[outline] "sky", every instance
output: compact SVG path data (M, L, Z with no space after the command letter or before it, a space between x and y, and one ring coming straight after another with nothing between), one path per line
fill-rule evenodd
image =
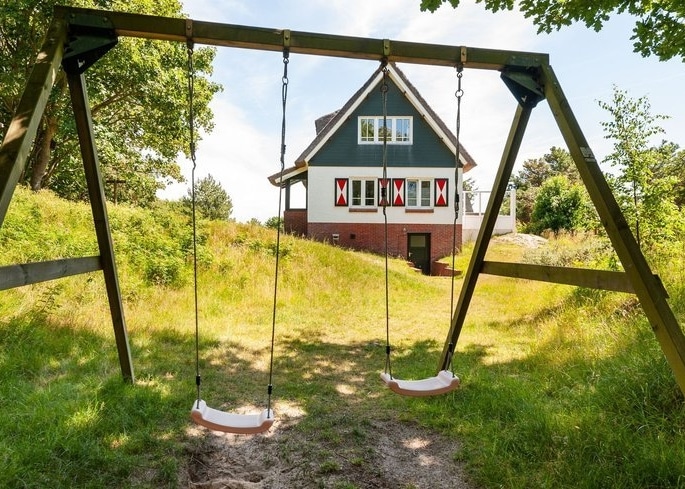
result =
M583 132L599 162L612 150L613 141L605 139L601 123L610 120L609 114L598 106L598 101L611 102L614 85L632 98L647 97L653 113L671 116L660 124L666 131L654 143L665 139L685 147L685 63L679 60L660 62L656 57L644 58L633 52L631 33L635 18L615 15L599 33L577 24L550 34L537 34L537 28L517 11L491 13L473 0L463 0L457 10L445 4L434 13L420 11L420 0L310 0L288 1L222 0L185 0L184 11L195 20L329 34L496 49L548 53L550 62ZM267 177L280 169L282 53L220 47L217 52L212 79L225 87L211 102L216 126L211 134L202 134L198 145L196 179L211 174L229 194L233 204L232 217L243 223L253 218L263 221L278 214L278 189L269 184ZM315 137L314 119L341 108L378 66L378 62L306 55L292 53L288 66L288 87L285 164L287 169ZM517 105L496 71L465 69L462 81L461 141L479 165L466 175L474 179L478 190L490 190ZM455 133L457 80L454 68L401 64L400 68L440 117ZM553 146L566 147L545 100L534 109L517 160L516 173L525 160L542 157ZM186 195L190 180L190 163L181 161L187 182L173 185L160 193L161 198L175 199Z

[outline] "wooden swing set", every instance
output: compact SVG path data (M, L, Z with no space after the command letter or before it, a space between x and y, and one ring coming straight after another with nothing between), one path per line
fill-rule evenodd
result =
M441 66L499 71L502 80L518 102L484 217L451 321L435 378L411 381L396 380L388 370L381 376L391 389L401 394L415 396L439 394L453 390L459 382L448 370L480 274L489 274L636 294L681 390L685 394L685 337L667 301L668 295L658 276L653 274L635 239L571 110L546 54L351 37L205 22L183 19L58 6L18 106L0 146L0 228L29 153L58 72L62 68L67 76L100 255L4 266L0 267L0 291L68 276L102 270L104 277L122 375L126 381L133 383L135 379L111 235L86 86L85 71L117 44L119 36L186 42L190 48L195 44L284 52L284 64L287 68L286 53L293 53ZM543 100L547 101L580 175L625 271L619 272L485 261L486 252L524 134L533 109ZM236 433L256 433L268 429L274 421L270 407L271 375L269 381L269 405L262 414L244 415L228 413L209 408L199 395L199 368L197 377L198 395L191 412L195 421L211 429ZM285 135L285 93L283 131Z

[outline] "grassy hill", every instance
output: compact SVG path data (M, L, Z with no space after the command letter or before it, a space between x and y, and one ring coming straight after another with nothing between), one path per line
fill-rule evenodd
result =
M417 424L459 442L459 448L445 455L466 464L474 481L483 487L685 487L685 413L682 396L639 306L630 296L494 277L481 277L458 347L454 365L463 387L451 395L422 399L399 398L384 390L377 377L385 361L384 259L287 236L283 239L278 297L274 379L275 410L297 420L293 428L306 440L295 447L285 444L280 450L306 453L313 483L321 487L361 487L350 474L371 474L373 462L365 449L371 421L381 419L401 425ZM189 431L188 412L195 394L195 342L188 219L168 202L148 210L118 206L111 208L111 220L137 381L134 387L121 381L103 282L97 273L0 292L0 487L177 487L188 483L194 458L207 435ZM204 397L210 405L233 410L262 407L266 398L272 311L275 233L270 229L233 223L201 223L199 295L200 360ZM449 279L417 275L400 260L391 260L389 271L393 372L402 379L433 375L449 325ZM0 233L0 265L98 253L88 207L19 189ZM678 318L685 318L682 267L671 265L660 270ZM491 245L490 258L516 260L532 255L520 245L504 242ZM555 241L541 252L559 256L561 244ZM464 269L470 251L458 257ZM581 248L579 242L570 242L564 250Z

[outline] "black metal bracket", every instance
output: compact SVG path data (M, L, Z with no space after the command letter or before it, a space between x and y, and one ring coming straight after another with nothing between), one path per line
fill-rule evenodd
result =
M70 14L68 18L69 28L69 33L64 52L62 64L65 71L71 74L82 74L117 44L118 38L115 32L113 23L106 17L99 15L91 15L84 13Z
M501 73L501 78L507 87L512 92L518 103L525 107L534 108L540 101L545 99L544 89L540 82L540 72L538 68L516 69L505 68Z

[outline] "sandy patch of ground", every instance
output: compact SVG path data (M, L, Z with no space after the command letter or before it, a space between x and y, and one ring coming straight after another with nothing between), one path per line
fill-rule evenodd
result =
M351 428L343 422L329 433L319 433L300 429L292 419L278 420L267 434L250 436L212 433L200 428L191 428L196 444L189 451L189 465L184 478L187 487L197 489L288 489L293 488L386 489L473 489L466 476L463 466L455 460L454 454L460 449L458 443L412 424L387 421L365 421L362 428Z
M537 248L547 243L548 240L540 236L530 234L516 233L509 234L493 237L492 240L502 242L516 244L528 248Z

